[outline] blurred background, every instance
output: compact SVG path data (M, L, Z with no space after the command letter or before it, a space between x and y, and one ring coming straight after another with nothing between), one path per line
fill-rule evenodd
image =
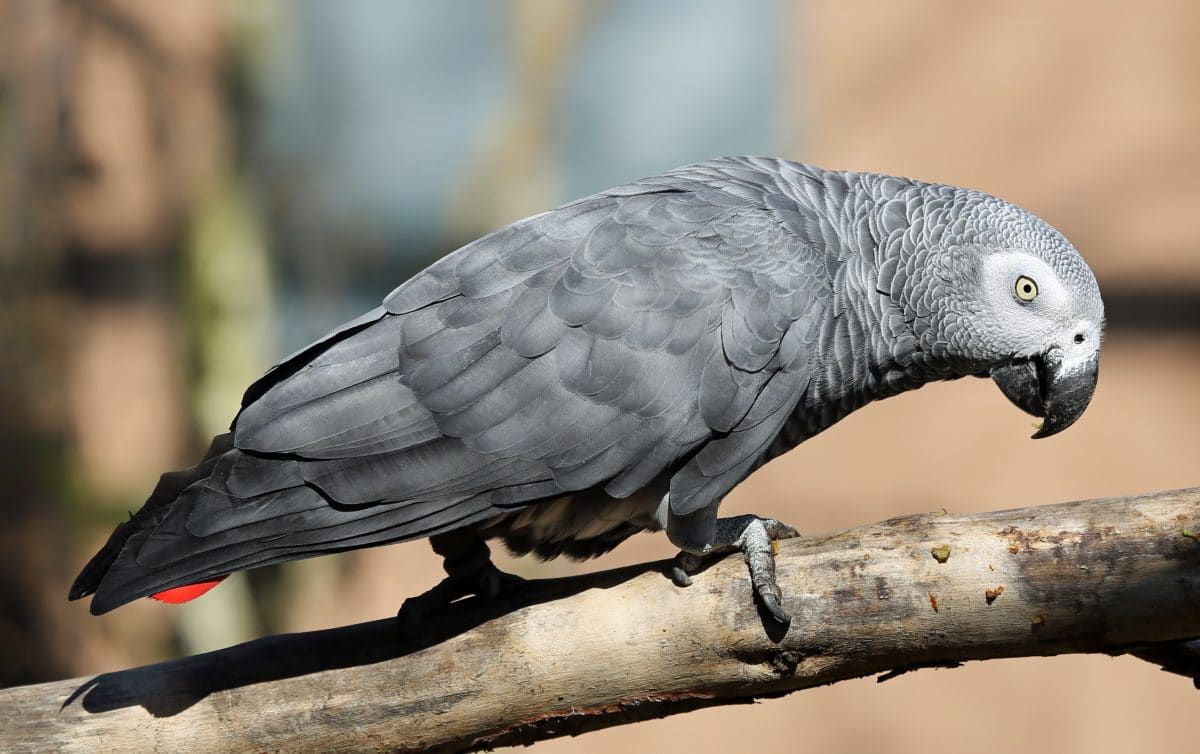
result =
M1092 408L1077 428L1044 442L1031 443L1029 421L984 380L938 385L870 407L760 471L726 501L723 511L777 515L808 531L839 529L907 512L983 510L1174 488L1200 484L1200 263L1195 226L1200 187L1200 4L1188 2L860 2L760 0L353 2L157 0L0 0L0 516L0 686L114 670L272 634L382 618L442 575L426 544L415 543L311 560L236 576L202 600L179 608L143 601L97 619L64 598L70 581L118 521L140 505L161 471L190 465L235 413L242 388L280 356L372 306L396 284L441 255L502 224L612 185L722 154L769 154L836 168L891 173L983 189L1029 208L1065 232L1092 263L1106 297L1109 321L1103 373ZM539 745L542 751L730 751L752 744L777 750L919 752L927 749L1193 752L1200 732L1200 695L1187 682L1128 658L1070 657L986 663L836 685L745 708L716 709ZM666 537L645 535L589 565L506 560L501 566L528 576L549 576L670 556ZM873 458L869 471L847 459Z

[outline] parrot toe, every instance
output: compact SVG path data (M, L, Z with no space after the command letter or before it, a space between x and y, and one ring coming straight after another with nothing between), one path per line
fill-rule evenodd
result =
M672 581L679 587L686 587L692 584L691 574L699 570L702 564L702 559L700 555L684 550L680 550L673 562L670 573Z
M522 577L504 572L489 561L476 571L467 574L457 573L448 576L423 594L408 598L402 604L396 618L405 627L415 626L431 615L464 598L475 597L485 601L495 601L526 582Z
M780 597L770 593L758 592L760 600L767 611L779 624L787 624L791 622L791 617L782 607Z
M780 624L788 624L792 618L782 605L783 597L776 580L775 559L778 541L799 536L799 531L777 520L750 515L717 519L716 532L713 543L701 550L682 550L676 557L669 574L676 585L683 587L691 584L691 574L699 570L704 557L738 551L742 552L750 573L751 583L758 600L769 615Z
M525 579L499 570L490 559L490 551L484 542L473 535L453 532L431 538L434 551L443 557L447 577L424 593L404 601L397 615L399 622L406 627L418 624L426 617L461 599L474 596L486 601L495 600L525 583Z

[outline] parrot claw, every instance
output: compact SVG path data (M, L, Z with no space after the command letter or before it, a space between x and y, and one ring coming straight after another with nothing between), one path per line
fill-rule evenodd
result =
M783 609L779 598L772 594L759 591L758 594L763 606L778 623L783 624L788 624L791 620L791 616Z
M678 553L671 568L671 577L673 582L680 587L686 587L692 585L691 573L695 573L699 568L702 561L700 556L685 550Z
M691 585L690 575L698 570L704 556L741 551L749 569L752 586L762 607L780 624L789 624L791 617L782 605L782 593L776 581L775 556L778 541L799 536L799 531L777 520L746 515L718 519L713 543L702 550L681 550L671 568L671 578L679 586Z
M403 602L397 616L398 622L407 627L418 625L426 617L458 600L473 596L485 601L492 601L525 583L522 577L501 571L491 562L489 550L483 542L471 538L439 537L433 542L435 551L445 557L444 567L448 576L424 593L407 599Z
M408 598L402 604L397 614L398 622L407 627L415 626L432 614L461 599L474 596L486 601L491 601L526 582L522 577L503 572L489 562L476 573L461 575L457 574L448 576L423 594Z

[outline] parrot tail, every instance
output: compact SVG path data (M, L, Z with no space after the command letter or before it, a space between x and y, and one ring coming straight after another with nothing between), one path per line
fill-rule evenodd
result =
M233 448L232 435L228 433L215 437L207 453L195 467L163 474L143 508L128 521L118 524L105 545L87 564L73 583L68 596L71 601L93 595L120 555L131 536L160 518L188 487L209 477L221 456ZM209 581L167 590L152 595L162 601L175 603L187 601L201 595L221 580L224 576Z
M98 615L143 596L174 603L195 599L233 572L305 557L428 536L495 517L501 510L492 505L492 493L439 494L407 502L343 504L332 501L305 477L302 462L294 458L237 449L230 433L216 437L202 461L192 468L163 475L144 507L115 530L104 547L83 569L68 594L72 600L92 595L90 611ZM460 455L442 453L446 464L455 464L468 450L454 439L440 441ZM344 471L347 460L327 462L334 471ZM366 461L389 462L387 454Z

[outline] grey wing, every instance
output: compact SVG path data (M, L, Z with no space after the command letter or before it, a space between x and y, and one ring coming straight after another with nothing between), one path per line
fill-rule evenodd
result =
M672 509L683 514L711 506L758 462L807 385L813 328L806 323L827 301L820 251L802 242L779 214L744 190L733 194L700 180L661 179L595 196L515 224L456 251L396 290L378 308L280 363L250 388L231 432L200 466L178 479L169 478L128 525L118 529L72 592L78 597L95 591L94 613L155 591L243 569L331 551L422 537L488 520L519 507L586 489L622 499L671 476Z
M791 328L820 298L812 288L818 256L805 249L766 209L706 187L687 191L651 187L643 192L604 194L528 219L461 249L391 293L383 307L324 346L281 365L235 422L234 445L246 452L293 458L292 473L336 503L352 506L386 503L414 506L502 510L570 492L599 487L614 498L626 497L683 465L689 498L682 509L703 507L762 454L806 385L808 348L801 329ZM232 473L227 486L240 495L262 494L263 475L253 459ZM428 534L428 522L413 522L412 536Z

